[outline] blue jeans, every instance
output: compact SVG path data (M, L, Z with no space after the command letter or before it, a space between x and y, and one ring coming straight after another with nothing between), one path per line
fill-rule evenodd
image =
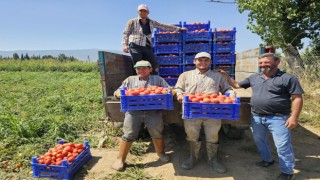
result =
M279 165L283 173L292 174L295 172L293 170L295 165L295 161L294 154L291 142L291 137L290 130L284 125L289 116L285 115L281 116L272 116L274 115L266 116L261 116L253 115L251 121L251 128L253 135L254 140L262 158L262 160L269 162L274 161L271 153L270 146L268 138L268 133L270 132L272 134L275 145L277 149L277 153L279 158Z

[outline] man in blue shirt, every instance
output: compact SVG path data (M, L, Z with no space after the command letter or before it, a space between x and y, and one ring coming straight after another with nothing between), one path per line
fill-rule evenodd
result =
M294 129L298 124L298 118L302 108L303 102L302 95L304 92L297 78L292 75L279 70L278 67L280 60L274 53L266 53L259 56L259 66L261 69L261 73L254 74L239 83L232 79L224 72L221 72L227 77L229 84L235 88L246 88L251 87L253 92L250 103L252 115L251 124L251 128L255 142L262 158L261 162L256 163L256 166L261 167L267 167L273 165L274 161L270 149L270 144L268 140L268 132L271 132L273 137L279 158L279 163L282 173L277 178L277 180L288 179L294 179L294 172L295 160L291 140L290 129Z

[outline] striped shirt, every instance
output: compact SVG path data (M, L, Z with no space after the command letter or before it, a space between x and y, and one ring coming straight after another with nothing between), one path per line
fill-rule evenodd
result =
M139 21L142 18L138 17L136 18L130 19L127 23L125 28L123 32L123 41L122 39L123 48L128 47L130 43L134 43L141 46L146 46L147 39L150 41L148 42L152 42L152 36L154 28L160 28L166 30L172 30L179 31L181 27L177 27L173 25L168 25L160 23L154 20L148 18L150 26L151 33L147 35L145 35Z
M225 77L220 73L209 70L203 74L197 69L189 71L183 73L179 76L178 80L175 86L175 90L178 96L185 93L188 94L192 93L193 94L208 94L217 93L221 92L223 94L228 90L232 90L231 86L228 83Z
M122 84L115 93L115 95L117 91L122 89L123 87L127 87L128 89L137 88L145 88L154 86L158 86L162 87L167 86L169 87L169 84L161 77L157 75L149 75L148 79L146 80L141 79L138 75L134 75L136 76L130 76L123 81Z

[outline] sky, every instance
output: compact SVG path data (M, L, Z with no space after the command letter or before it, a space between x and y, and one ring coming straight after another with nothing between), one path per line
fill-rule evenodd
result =
M259 36L253 33L245 27L247 26L247 13L239 14L236 4L225 4L208 2L208 0L103 0L0 0L0 51L27 50L64 50L87 49L113 50L122 51L122 33L128 20L137 17L137 8L139 4L147 4L150 10L149 18L165 24L176 24L180 22L211 22L211 28L224 29L230 29L236 26L236 52L240 52L258 47L262 42Z

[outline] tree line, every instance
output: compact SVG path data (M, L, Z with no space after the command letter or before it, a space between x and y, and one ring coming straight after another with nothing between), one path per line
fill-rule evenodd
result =
M12 57L2 57L0 54L0 59L6 59L23 60L28 60L33 59L33 60L50 59L54 59L62 62L63 61L79 61L78 59L72 56L67 56L64 54L60 54L56 57L51 55L45 55L41 56L39 55L35 55L29 56L28 53L24 54L22 53L19 57L19 54L17 53L13 53Z

